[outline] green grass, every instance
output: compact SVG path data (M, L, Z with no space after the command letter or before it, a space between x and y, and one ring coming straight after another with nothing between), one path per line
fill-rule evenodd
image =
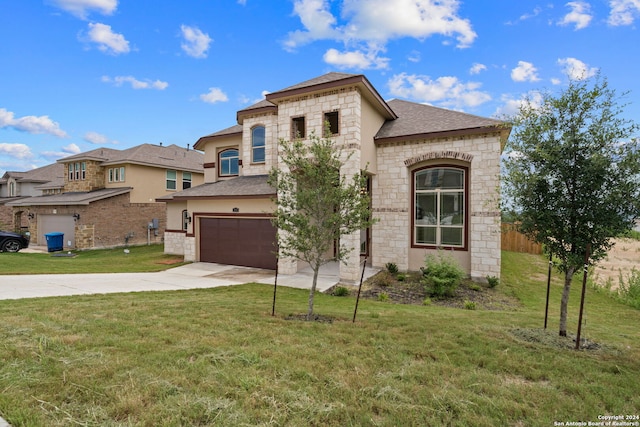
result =
M124 253L124 248L102 249L82 251L70 251L75 257L58 256L48 253L0 253L0 275L23 274L52 274L75 273L107 273L130 272L149 272L160 271L180 265L180 263L168 264L167 262L183 258L175 256L163 254L163 245L128 246L129 254Z
M290 314L305 312L308 291L279 288L276 317L270 317L272 287L256 284L201 290L0 301L0 415L14 426L195 426L199 425L358 426L369 425L392 426L551 426L556 421L598 421L598 415L640 414L640 360L639 311L613 301L603 293L587 294L585 336L601 345L599 350L573 351L570 340L556 337L562 278L554 276L551 300L550 330L543 332L547 261L540 257L504 252L500 291L519 298L522 306L508 311L463 310L435 306L413 306L361 300L356 323L351 323L355 298L317 295L316 313L336 318L332 324L284 319ZM577 280L570 301L570 331L575 331L580 287Z

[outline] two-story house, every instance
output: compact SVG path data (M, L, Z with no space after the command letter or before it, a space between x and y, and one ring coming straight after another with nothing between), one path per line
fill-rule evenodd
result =
M199 139L194 147L205 152L205 184L158 199L167 202L166 253L183 254L188 260L271 268L278 267L281 274L290 274L305 266L291 259L277 258L275 246L276 232L270 221L276 191L267 184L267 173L273 167L279 167L278 144L279 139L307 138L311 131L322 136L325 122L329 124L331 136L340 147L353 153L340 172L347 176L367 170L374 217L380 220L369 230L343 237L343 242L354 248L347 263L340 265L340 278L345 281L357 281L361 255L366 255L375 268L393 261L401 270L417 270L424 265L425 256L444 249L452 254L472 278L479 279L500 275L500 216L497 199L499 194L500 156L510 130L500 121L401 100L385 101L364 75L330 73L266 95L265 100L237 112L237 124Z
M100 148L58 160L57 164L62 170L61 178L39 185L42 195L18 199L7 203L13 210L15 224L27 222L32 245L46 245L45 233L57 232L64 233L64 247L82 249L130 244L159 243L163 239L167 206L154 200L159 197L186 189L204 183L203 161L204 155L198 151L173 145L168 146L144 144L123 150Z

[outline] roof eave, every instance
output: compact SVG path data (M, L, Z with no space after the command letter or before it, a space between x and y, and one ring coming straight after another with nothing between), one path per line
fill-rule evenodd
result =
M200 148L208 142L210 142L219 139L227 138L230 136L234 136L238 135L242 136L242 131L237 131L239 132L235 132L219 135L212 135L204 136L198 139L198 141L194 144L193 148L197 150L204 151L204 148Z
M506 139L503 135L506 131L506 136L507 138L511 128L506 128L499 124L494 125L461 129L457 129L406 135L402 135L387 137L374 137L375 144L390 143L411 140L415 140L430 139L452 137L476 135L497 132L501 132L501 149L503 149ZM504 142L502 141L504 137Z
M257 114L262 114L277 113L277 106L273 105L274 106L265 106L257 108L238 111L236 115L236 120L239 125L243 124L243 119L246 117Z

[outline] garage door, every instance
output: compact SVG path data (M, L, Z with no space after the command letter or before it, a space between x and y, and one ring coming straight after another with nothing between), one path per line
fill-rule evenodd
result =
M277 263L275 254L276 230L268 219L226 218L200 218L200 261L254 267L268 269L275 269Z
M39 221L38 226L38 244L43 246L47 245L45 234L55 232L60 232L64 234L64 247L75 247L75 222L73 216L69 215L41 215L38 216Z

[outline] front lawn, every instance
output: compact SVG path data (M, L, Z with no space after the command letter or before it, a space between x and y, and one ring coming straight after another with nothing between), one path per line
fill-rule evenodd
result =
M59 253L0 253L0 275L29 274L97 273L144 272L160 271L183 264L182 263L183 258L172 255L164 255L164 245L155 244L144 246L133 246L126 248L101 249L80 251L66 251Z
M546 283L546 262L542 257L504 252L502 281L494 290L521 303L510 310L470 310L434 305L425 306L361 300L356 323L351 323L355 298L317 295L315 312L335 319L332 323L288 320L289 315L304 312L309 291L279 288L276 317L271 317L272 286L252 284L216 289L0 301L0 414L13 426L183 426L206 425L352 426L369 425L400 426L552 426L556 422L598 421L598 415L640 415L640 336L638 330L640 312L594 292L587 295L584 335L598 346L580 352L557 344L557 323L562 285L560 276L553 277L550 330L542 331ZM575 285L571 296L569 331L575 331L580 286Z

